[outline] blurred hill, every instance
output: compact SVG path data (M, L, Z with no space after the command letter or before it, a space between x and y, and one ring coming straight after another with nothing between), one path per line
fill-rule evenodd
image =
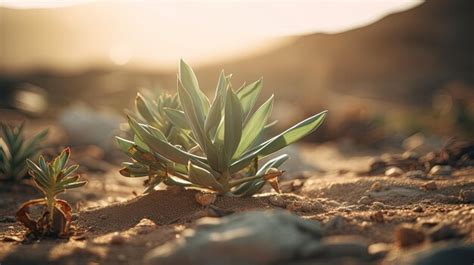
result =
M290 38L285 45L266 53L238 60L231 60L198 68L196 72L203 88L214 89L220 69L233 74L234 86L238 87L243 81L252 81L263 76L266 96L274 92L282 107L275 115L291 115L290 120L324 109L329 109L337 124L350 121L353 114L359 119L368 112L374 120L376 115L406 109L410 112L422 110L432 112L434 102L438 94L455 93L453 100L459 99L467 105L468 121L474 108L472 104L474 81L474 35L472 31L474 24L474 2L467 0L430 0L410 10L390 15L368 26L337 34L314 34ZM90 103L123 106L131 103L137 88L156 85L175 90L176 72L155 72L108 68L70 75L62 75L40 71L32 74L0 77L2 88L14 87L17 83L28 82L53 92L51 96L66 103L74 100L81 99ZM362 131L369 125L361 124Z

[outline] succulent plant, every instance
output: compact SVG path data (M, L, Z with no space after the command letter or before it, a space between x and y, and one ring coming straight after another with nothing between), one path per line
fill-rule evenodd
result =
M80 187L88 182L81 179L80 176L73 173L78 169L79 165L66 166L70 155L70 149L66 148L52 162L46 162L43 156L39 156L39 163L37 164L28 159L26 161L35 186L44 196L43 198L29 201L23 204L17 212L16 215L17 220L24 224L32 233L38 236L66 236L69 234L72 217L72 210L70 205L65 201L56 197L67 190ZM33 219L28 215L29 209L34 206L44 206L44 211L39 219Z
M48 133L47 129L37 134L29 140L25 140L24 131L24 123L17 127L11 127L4 123L0 123L1 137L4 143L4 147L0 142L0 180L20 181L27 173L26 159L33 159L37 154L40 149L40 143L44 140Z
M164 93L155 98L149 99L138 93L135 100L136 113L130 113L129 115L142 122L148 124L161 131L169 142L181 147L185 150L189 150L196 145L195 141L190 130L184 130L176 126L170 121L166 111L171 110L182 111L177 94L172 95ZM129 156L135 159L134 163L124 162L125 168L120 171L122 175L129 177L140 177L147 176L148 178L145 182L145 192L151 191L154 187L160 183L162 179L166 174L166 165L159 162L146 161L146 158L138 158L135 149L129 149L129 145L127 141L118 138L121 149ZM134 135L134 142L140 145L145 150L150 150L141 141L137 135Z
M167 137L166 133L149 122L142 122L128 115L128 122L135 135L133 141L117 137L119 145L135 162L127 163L120 173L128 177L150 176L154 179L153 187L162 182L167 185L174 185L204 189L231 196L251 196L260 190L267 181L276 186L276 179L282 172L277 169L289 156L281 155L270 160L259 168L259 160L270 155L316 130L326 117L326 110L302 121L274 137L265 139L266 128L273 123L269 121L273 103L273 95L254 111L252 111L262 88L262 79L243 86L234 92L230 82L230 77L221 72L212 104L199 87L197 79L193 71L185 62L181 60L178 78L178 96L182 109L165 107L162 112L164 119L174 125L178 134L186 135L197 144L188 150Z

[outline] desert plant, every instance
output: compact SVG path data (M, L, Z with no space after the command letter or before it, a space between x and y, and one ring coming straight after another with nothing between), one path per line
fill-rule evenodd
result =
M70 205L65 201L57 198L57 196L69 189L77 188L84 185L88 182L81 179L79 175L73 173L78 169L79 165L73 165L66 167L70 154L70 149L66 148L52 162L46 162L43 156L39 156L39 163L37 164L27 158L28 167L36 188L44 195L44 198L29 201L23 204L16 214L17 220L24 224L31 232L37 236L66 236L69 234L72 217L72 210ZM44 206L44 211L40 218L36 219L31 218L28 213L30 208L34 206Z
M0 179L16 181L21 180L26 175L27 171L26 159L33 159L40 149L40 143L44 140L47 135L48 131L47 129L37 134L29 140L26 140L24 134L24 123L17 127L11 127L4 123L0 123L1 135L5 146L0 145Z
M282 173L277 168L287 159L288 155L282 155L272 159L259 168L259 160L283 148L316 130L323 121L326 115L325 111L308 118L279 134L268 139L263 138L265 129L270 123L269 119L273 104L273 95L252 113L252 111L262 87L262 79L243 86L234 93L230 81L230 77L221 72L212 104L200 89L194 72L185 62L181 60L178 78L178 95L182 110L164 107L163 112L171 123L183 133L190 133L197 145L189 151L168 140L164 132L149 123L143 123L128 115L128 122L135 136L133 141L117 137L121 150L125 150L136 161L127 163L121 173L127 176L145 176L151 172L155 175L155 185L162 182L168 185L176 185L211 190L221 194L236 196L250 196L259 191L267 181L273 181Z
M179 146L185 150L189 150L197 144L188 128L183 129L174 125L165 113L165 110L169 109L182 111L177 94L172 95L165 93L161 94L155 98L148 99L138 92L135 101L136 113L129 113L129 115L140 121L150 125L164 133L167 141L175 145ZM153 167L150 162L139 162L143 159L135 159L134 163L123 163L127 167L121 170L122 175L130 177L138 177L147 176L148 178L145 182L145 192L151 191L156 185L160 183L165 174L166 169L166 165L161 163L153 163ZM130 150L128 145L123 146L119 140L121 150L131 157L134 157L133 150ZM134 135L134 143L141 143L137 135Z

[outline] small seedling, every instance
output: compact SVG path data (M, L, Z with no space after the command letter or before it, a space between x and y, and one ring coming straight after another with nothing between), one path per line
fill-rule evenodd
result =
M70 149L66 148L51 162L46 162L43 156L39 156L39 163L37 164L27 158L27 164L36 188L44 195L44 198L29 201L23 204L17 212L16 215L17 220L27 227L31 233L38 237L45 236L55 236L64 237L70 235L70 230L72 218L72 210L70 205L65 201L57 198L57 196L69 189L77 188L84 185L88 182L81 179L80 176L73 173L78 169L79 165L73 165L66 167L70 154ZM42 206L44 210L40 218L36 219L31 218L29 214L29 209L35 206Z
M135 162L125 164L120 174L131 177L154 175L154 187L162 182L167 185L173 185L210 190L217 193L232 196L250 196L258 192L267 181L278 190L277 178L283 173L277 168L289 158L286 154L275 157L260 167L259 160L293 143L316 130L325 119L326 110L304 120L274 137L265 138L267 130L274 122L269 121L270 115L273 105L273 95L252 113L252 111L262 87L262 79L243 86L234 93L229 77L222 72L219 78L215 95L212 103L200 89L194 71L181 60L178 78L178 96L182 110L165 107L162 111L163 117L173 124L179 134L188 135L196 144L188 150L177 144L167 137L167 133L161 130L149 122L142 122L131 116L127 117L130 127L135 135L133 141L117 137L119 145Z
M44 140L48 133L47 129L39 133L29 140L25 140L24 131L24 123L17 127L11 127L4 123L0 123L1 134L0 134L3 145L0 141L0 180L15 181L20 181L26 176L27 170L26 159L34 159L40 149L40 143Z

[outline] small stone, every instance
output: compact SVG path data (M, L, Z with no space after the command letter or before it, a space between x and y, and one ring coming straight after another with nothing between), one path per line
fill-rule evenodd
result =
M321 203L317 201L296 201L298 202L293 202L287 205L287 209L294 212L320 212L324 211L324 209Z
M460 198L463 202L468 203L473 203L474 201L474 190L461 190L460 193Z
M413 170L411 171L406 172L405 176L409 178L410 178L426 179L427 175L421 170Z
M453 239L461 238L465 236L458 232L459 231L452 226L452 225L444 223L441 223L430 229L429 233L428 233L431 240L431 241L435 242L437 241Z
M98 217L103 220L104 220L108 217L107 216L103 214Z
M216 198L216 194L212 193L203 193L199 192L195 194L195 198L198 203L203 206L208 206L215 202Z
M423 208L419 205L418 205L413 208L413 212L415 212L419 213L424 211Z
M327 223L325 224L324 229L328 231L331 230L338 230L346 226L347 223L345 218L339 215L334 215L336 216L331 217Z
M126 238L122 235L117 232L116 231L112 237L111 236L110 243L113 245L122 245L126 243Z
M397 228L395 232L395 241L398 246L402 248L406 248L414 246L423 243L425 239L425 234L421 231L410 227L404 226L400 226L402 227Z
M403 175L404 171L401 169L397 167L392 167L388 168L385 172L385 176L392 177L398 177L402 175Z
M384 204L381 202L375 201L377 202L373 202L372 207L374 209L379 210L384 209L386 208L385 204Z
M362 197L358 200L358 204L364 204L366 205L371 203L372 201L372 199L368 196L364 196Z
M378 192L382 190L382 186L380 182L377 181L373 183L370 189L371 191Z
M296 179L291 182L291 186L293 191L296 190L300 189L304 184L304 182L303 181L299 179Z
M392 245L385 243L374 243L376 244L371 244L368 248L368 252L377 259L380 259L384 257L391 251L392 247Z
M429 173L430 175L435 176L448 176L452 174L452 167L448 165L436 165L432 167Z
M437 189L437 185L435 181L430 181L426 183L421 186L427 190L435 190Z
M134 228L135 231L139 234L147 234L153 230L156 229L156 224L152 221L150 219L144 218L140 220L140 221Z
M385 221L383 213L380 211L378 211L370 215L370 219L373 221L380 223L383 223Z
M283 198L283 197L279 195L277 195L269 197L269 203L277 207L284 208L288 205L288 201Z

